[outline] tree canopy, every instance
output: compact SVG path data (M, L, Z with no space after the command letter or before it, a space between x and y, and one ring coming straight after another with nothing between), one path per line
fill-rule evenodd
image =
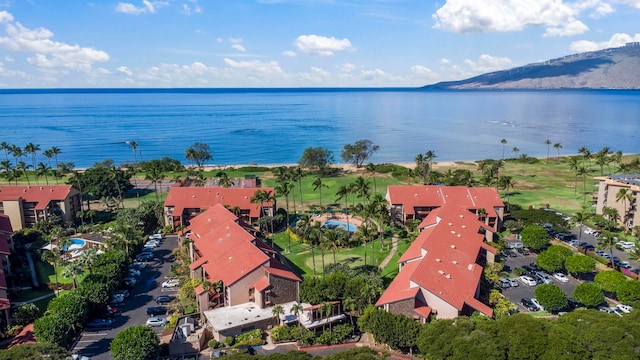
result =
M586 274L594 271L596 262L593 258L587 256L579 255L572 255L567 258L565 262L565 267L568 272L575 275Z
M580 303L588 307L594 307L600 305L604 300L604 296L601 289L597 284L585 282L585 283L580 284L574 289L573 298Z
M147 360L156 359L159 352L159 341L152 327L139 325L126 328L117 334L111 343L110 348L111 353L114 359L119 360Z
M549 310L557 309L561 309L565 308L568 304L568 300L566 295L564 291L559 287L555 284L542 284L537 286L535 290L535 297L540 303L543 307Z
M524 246L528 247L533 250L539 250L544 248L548 243L548 234L546 230L541 226L533 225L529 225L522 230L521 235L522 241Z
M35 343L28 343L15 346L8 350L0 350L0 360L8 360L23 359L25 360L32 359L65 360L69 358L70 352L63 348L57 345L44 342L39 342Z
M298 163L300 167L308 169L319 172L324 172L328 166L334 162L333 151L320 147L310 147L305 149Z
M358 168L362 167L363 163L375 152L379 150L379 146L374 144L369 140L363 139L365 140L359 140L352 144L345 144L341 153L341 157L344 162L352 163L354 165Z
M193 145L186 149L185 154L185 158L190 161L196 164L198 168L203 169L204 165L213 158L212 153L208 144L199 142L195 142Z

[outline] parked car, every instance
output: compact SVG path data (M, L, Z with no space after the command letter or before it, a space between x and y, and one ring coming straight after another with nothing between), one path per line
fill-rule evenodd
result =
M138 270L132 268L131 267L128 271L129 274L135 277L137 277L141 275L141 272Z
M149 240L162 240L164 238L163 234L159 233L157 233L149 236Z
M613 308L604 306L598 306L598 310L611 314L614 314L618 316L622 316L623 313L619 310L617 308Z
M616 244L622 248L622 249L626 250L630 250L636 247L636 245L634 242L630 241L621 241Z
M110 304L119 304L123 302L124 302L125 297L121 294L114 294L111 299L110 302Z
M148 307L146 311L147 315L153 316L160 315L166 315L167 311L167 307L165 306L155 306L151 307Z
M129 297L130 295L129 291L125 289L119 289L114 292L114 295L119 296L121 296L125 298Z
M538 310L535 304L533 304L529 298L522 298L521 301L522 306L529 311L536 311Z
M499 278L499 286L504 289L512 287L509 281L505 278L501 278L503 277Z
M538 273L537 271L535 278L537 279L536 281L540 280L540 283L549 284L553 284L553 282L549 275L543 272L539 271Z
M631 264L627 261L619 261L615 264L618 266L623 268L630 269L632 268Z
M522 283L528 286L536 286L537 284L537 283L533 278L529 276L523 275L518 278Z
M513 278L506 278L507 281L509 281L511 287L518 287L519 285L519 283Z
M137 280L135 278L131 277L126 277L128 278L125 278L123 282L124 282L125 286L129 287L129 288L133 287L137 284Z
M633 307L632 307L628 305L623 304L620 304L616 305L616 307L617 309L624 313L630 313L632 310L633 312Z
M565 274L557 272L552 274L553 278L554 278L559 281L564 283L569 282L569 281L568 277Z
M170 278L162 283L162 288L171 288L176 287L180 285L180 280L175 278Z
M137 262L141 262L151 260L153 257L154 256L150 253L142 253L138 255L137 254L136 260Z
M142 270L142 269L146 268L146 264L143 262L137 262L137 261L132 264L132 267L138 270Z
M166 295L159 295L155 300L157 304L165 304L169 303L175 299L175 297L174 296Z
M99 319L94 319L89 322L86 324L86 328L95 329L97 329L110 328L113 322L113 320L104 318L97 318Z
M151 317L147 319L146 324L148 326L162 326L166 325L167 321L166 318L155 317Z
M537 308L537 309L541 311L545 311L545 308L536 300L538 299L532 298L531 301Z

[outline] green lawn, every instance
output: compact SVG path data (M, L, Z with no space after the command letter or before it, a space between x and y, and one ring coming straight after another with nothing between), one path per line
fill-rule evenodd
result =
M45 263L41 261L35 261L36 269L41 284L53 284L56 282L56 278L54 270L52 265ZM62 276L62 272L64 271L64 266L57 266L58 280L59 284L73 284L73 279ZM88 274L88 270L82 275L78 276L77 279L79 285Z

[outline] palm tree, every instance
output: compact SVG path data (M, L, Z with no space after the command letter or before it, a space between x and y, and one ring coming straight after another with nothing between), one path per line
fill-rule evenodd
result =
M367 203L370 196L370 189L369 182L364 179L364 177L360 176L354 181L353 186L353 193L362 199L364 199L365 203Z
M621 218L620 217L618 210L616 208L604 206L602 209L602 215L610 221L617 222L617 220Z
M562 149L563 148L561 144L562 143L555 143L553 146L553 148L557 150L558 157L559 159L560 153L560 149Z
M323 236L325 229L319 221L315 221L309 229L308 238L310 243L312 247L312 257L315 259L315 247L319 245L321 252L322 266L323 276L324 274L324 247L322 247L322 242ZM315 260L314 260L314 277L316 272Z
M45 177L46 183L48 186L48 172L51 168L46 164L44 162L40 162L36 170L36 174L44 175Z
M274 198L273 197L270 191L264 190L256 190L256 191L252 197L250 198L250 202L253 203L259 204L259 209L260 217L267 215L264 210L264 203L270 201ZM273 217L273 214L269 213L268 215Z
M522 170L522 174L524 177L524 173L525 169L524 168L526 163L528 159L528 158L527 154L523 153L524 154L521 154L519 158L521 162L522 166L521 172Z
M219 181L218 182L220 186L224 188L228 188L232 186L233 184L230 178L226 172L221 172L216 175L219 177Z
M32 166L28 165L23 161L19 161L16 167L18 169L23 172L27 180L28 185L30 185L30 183L29 178L26 170Z
M84 270L82 266L77 262L71 262L64 268L61 274L64 277L73 279L74 289L78 288L77 287L77 277L83 274Z
M591 151L587 148L583 146L577 151L583 155L583 160L588 160L589 164L589 173L591 170L591 161L592 155Z
M578 158L574 156L570 156L568 160L568 164L570 168L570 169L575 171L574 184L574 195L577 195L577 182L579 165Z
M612 268L616 266L613 261L613 250L617 245L617 240L610 231L603 230L600 237L597 240L597 247L605 251L608 251L611 257Z
M328 188L328 185L325 184L320 176L318 176L314 181L312 184L313 186L313 190L315 191L319 191L319 203L321 210L322 208L322 188Z
M36 169L36 160L37 152L41 149L39 145L36 145L32 143L28 143L24 148L24 153L27 154L31 154L32 158L32 169ZM36 183L38 182L37 177L36 175Z
M296 223L296 227L301 235L303 239L309 241L311 248L312 253L313 273L314 279L316 275L314 245L309 235L311 231L313 225L310 218L308 214L302 214L300 218Z
M345 211L347 222L347 226L349 229L349 217L348 202L348 198L351 192L351 190L349 186L345 184L346 185L341 185L338 189L336 193L336 200L338 203L342 200L346 201L345 202Z
M432 167L434 163L434 159L437 158L434 151L430 150L429 150L426 152L424 157L427 163L427 178L429 178Z
M292 177L292 181L296 181L298 184L300 197L301 211L304 211L302 185L301 183L304 176L304 172L300 166L293 168L291 172Z
M281 317L279 317L285 313L283 308L282 305L278 304L277 304L273 306L272 310L272 314L275 320L276 319L278 321L278 325L282 324L281 323Z
M371 240L373 236L371 229L366 223L363 223L362 225L358 227L356 234L357 238L362 241L363 244L364 262L365 267L367 263L367 257L366 246L367 242Z
M164 179L165 175L160 167L161 166L157 166L153 165L154 166L151 166L146 169L145 180L149 180L150 181L154 184L154 188L156 199L156 201L159 201L158 187L157 186L158 182L160 182Z
M372 174L374 189L374 193L377 193L376 178L375 174L376 176L377 167L376 165L372 163L368 163L365 168L365 172L366 171Z
M294 315L300 324L299 315L303 310L304 309L303 305L299 304L300 303L296 303L292 305L290 309L290 313Z
M627 188L621 188L616 194L616 202L623 201L623 222L626 230L629 231L628 221L629 209L627 205L627 202L631 203L634 198L634 193Z
M134 159L134 163L137 163L137 160L136 151L138 147L138 143L136 141L132 140L130 142L129 140L129 145L132 151L133 151Z
M92 268L98 259L98 255L97 250L96 248L90 248L92 249L87 249L82 252L78 258L77 261L79 264L88 269L90 274L92 274ZM128 256L128 251L127 254Z
M547 161L549 160L549 156L550 150L551 141L548 139L544 142L547 146Z
M505 149L507 142L507 140L503 138L504 139L501 139L502 148L503 148L502 158L504 161L505 155Z
M6 142L7 141L2 141L0 144L0 150L3 150L5 154L5 160L8 160L8 153L11 145Z
M582 229L583 224L590 218L591 218L591 214L586 211L584 207L582 210L583 211L579 211L572 215L572 222L577 225L578 231L578 239L581 239Z
M426 159L424 155L423 154L419 154L414 158L416 165L415 169L416 175L422 176L422 183L426 185L427 181L427 168L428 164Z
M55 277L56 284L54 293L57 295L58 294L59 284L57 267L61 260L58 254L57 254L50 250L44 250L41 255L41 260L53 266Z
M515 182L511 176L500 176L498 182L499 187L505 190L507 199L507 210L508 212L508 207L510 203L509 199L511 194L510 190L515 184Z
M289 212L289 195L294 187L293 183L289 183L286 179L282 179L276 186L274 190L278 196L285 196L286 212L286 226L287 230L288 230L290 225ZM291 238L289 231L287 231L288 238L288 252L292 251L291 250L291 246L290 242Z
M60 167L59 166L58 161L58 155L62 153L62 152L58 147L52 146L49 150L52 154L55 160L56 164L56 168Z
M520 150L518 147L513 147L512 150L515 154L515 158L519 157L518 156L518 152L519 154Z
M331 249L333 254L334 265L337 264L336 256L336 252L340 243L342 239L338 229L327 229L323 234L323 239L322 243L326 245L326 247Z
M318 309L318 310L327 320L332 315L333 311L333 304L330 302L323 302ZM329 322L330 328L330 332L332 332L332 325L330 321ZM324 324L323 327L324 329Z
M24 154L21 148L16 145L12 145L14 144L10 145L8 152L9 151L15 159L15 160L16 167L19 161L19 159L21 159Z

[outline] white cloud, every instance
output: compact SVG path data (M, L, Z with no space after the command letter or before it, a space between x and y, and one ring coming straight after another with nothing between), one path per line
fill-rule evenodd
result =
M224 61L229 67L247 72L247 73L257 75L273 75L282 74L283 72L279 65L276 61L264 62L256 60L252 61L235 61L225 57Z
M559 27L550 27L546 28L545 32L542 37L557 37L578 35L588 31L588 27L583 23L579 21L575 20L570 22Z
M246 52L246 49L240 44L234 44L233 43L232 48L242 52Z
M133 74L133 73L128 67L124 66L121 66L117 68L118 71L128 76L132 76Z
M436 77L436 75L430 68L420 65L415 65L410 68L410 69L414 75L418 76L418 77L430 79Z
M289 50L282 52L282 55L288 57L296 57L297 55L297 53L291 50Z
M570 48L573 51L578 52L582 52L595 51L603 49L623 46L629 42L633 42L640 41L640 34L636 34L632 36L625 33L617 33L612 35L610 39L606 41L600 42L589 41L585 40L581 40L571 43Z
M202 12L201 8L197 2L197 0L191 0L192 5L186 4L186 3L182 5L183 12L187 15L189 15L194 14L192 13L198 14Z
M300 51L307 54L319 56L333 56L335 51L339 51L353 49L351 42L347 38L343 39L337 39L334 37L329 37L314 35L300 35L294 42L294 46Z
M142 6L137 6L131 3L119 2L114 11L118 12L131 15L138 15L146 13L156 13L157 9L170 5L165 1L154 1L142 0Z
M471 69L474 73L484 73L496 71L503 70L507 68L512 67L512 62L509 58L505 57L496 57L486 54L482 54L477 61L473 61L468 59L464 61Z
M450 64L451 62L450 60L446 58L442 58L440 61L441 64Z
M633 7L640 9L640 0L618 0L621 2Z
M4 57L5 61L10 62L14 62L15 60L14 58L8 55L5 55Z
M520 31L528 27L542 27L547 28L546 36L564 36L573 35L585 32L589 28L576 18L581 11L594 8L598 11L606 11L606 7L601 6L602 0L587 0L575 3L566 3L561 0L446 0L445 4L436 11L432 16L435 21L434 28L459 33L500 32Z
M12 15L6 11L0 11L0 24L13 22L14 19Z
M242 38L229 38L229 42L233 44L240 43L244 42Z
M356 69L356 65L349 63L345 63L337 67L343 72L351 72L355 70Z
M5 14L0 13L6 28L6 36L0 38L0 45L14 52L22 52L31 54L27 59L28 63L41 68L68 68L86 72L90 70L92 64L99 62L104 62L109 60L109 56L106 52L92 48L73 45L51 40L53 33L47 29L43 28L31 29L26 28L18 22L13 22L13 17L4 12Z

